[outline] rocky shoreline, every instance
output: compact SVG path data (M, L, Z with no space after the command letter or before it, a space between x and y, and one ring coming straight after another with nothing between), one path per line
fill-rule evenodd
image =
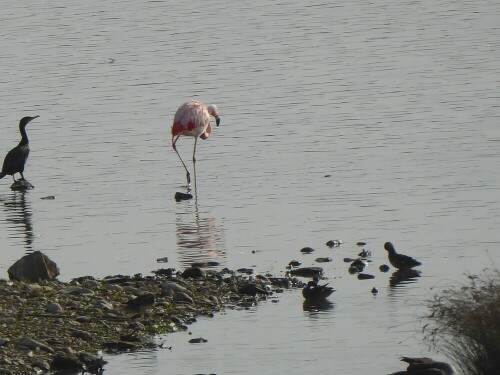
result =
M75 279L68 283L55 280L34 282L0 280L0 374L65 373L72 370L76 373L101 373L105 362L99 354L103 351L124 351L157 346L153 339L157 335L185 329L200 316L213 316L215 312L225 309L244 309L256 304L259 300L273 298L285 288L302 287L302 283L294 278L277 278L269 276L250 276L243 271L237 272L226 269L219 271L207 270L197 267L191 267L182 272L169 269L161 269L154 272L154 276L110 276L100 280L88 276Z

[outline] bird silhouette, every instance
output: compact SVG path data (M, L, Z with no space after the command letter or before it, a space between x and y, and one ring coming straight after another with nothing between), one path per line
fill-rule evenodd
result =
M396 268L401 270L408 269L421 265L421 263L413 258L409 256L397 253L392 243L387 241L383 247L388 251L388 257L391 264Z
M216 121L216 126L218 127L220 123L220 118L218 113L218 109L216 105L208 105L196 100L191 100L181 105L175 113L174 119L171 131L172 135L172 147L177 154L182 164L186 171L187 185L189 187L191 181L189 172L176 147L176 143L180 136L190 136L195 138L193 153L193 165L195 169L196 160L195 156L197 141L198 138L205 140L210 137L212 130L210 122L210 117L213 116Z
M405 357L401 357L401 361L408 363L407 371L399 371L390 375L403 375L407 374L416 375L453 375L456 373L453 367L449 364L445 362L440 362L427 357L417 358Z
M38 116L30 117L29 116L21 118L19 125L19 129L21 136L21 140L18 145L8 152L4 160L2 170L0 173L0 179L8 175L12 175L15 183L16 181L14 176L16 172L21 175L21 179L25 180L23 173L26 161L29 155L30 150L28 137L25 129L27 124L40 116L36 115Z

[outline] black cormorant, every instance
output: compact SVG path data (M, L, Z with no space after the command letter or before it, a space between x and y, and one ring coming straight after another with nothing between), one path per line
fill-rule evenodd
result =
M21 140L17 146L8 152L4 160L3 166L0 175L0 179L7 175L12 175L15 183L16 181L14 174L17 173L21 173L21 179L24 180L25 179L23 173L25 164L28 157L30 151L29 146L29 142L25 128L28 123L39 116L30 117L29 116L21 118L19 125L19 130L21 134Z
M420 262L409 256L397 253L392 243L387 241L383 247L388 251L388 257L391 264L396 268L402 270L407 270L417 266L419 266L422 264Z

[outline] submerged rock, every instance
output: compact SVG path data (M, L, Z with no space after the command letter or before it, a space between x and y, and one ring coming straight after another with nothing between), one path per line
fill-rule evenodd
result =
M193 195L189 193L176 192L174 197L177 202L179 202L183 200L189 200L193 198Z
M21 180L17 180L11 185L11 189L14 191L24 191L34 189L34 186L28 181L24 179L19 179Z
M294 269L290 271L290 274L294 276L306 277L310 277L319 276L323 274L323 268L319 267L301 267L303 268Z
M27 280L32 282L36 282L42 280L55 280L59 274L59 270L56 263L51 260L45 255L39 251L36 251L23 257L14 263L8 270L9 278L15 280Z

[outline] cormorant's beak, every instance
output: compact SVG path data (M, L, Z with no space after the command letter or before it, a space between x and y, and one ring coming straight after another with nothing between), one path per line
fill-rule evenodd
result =
M41 116L37 115L33 117L32 117L30 121L31 121Z
M219 127L220 123L220 117L217 117L216 120L216 126Z

